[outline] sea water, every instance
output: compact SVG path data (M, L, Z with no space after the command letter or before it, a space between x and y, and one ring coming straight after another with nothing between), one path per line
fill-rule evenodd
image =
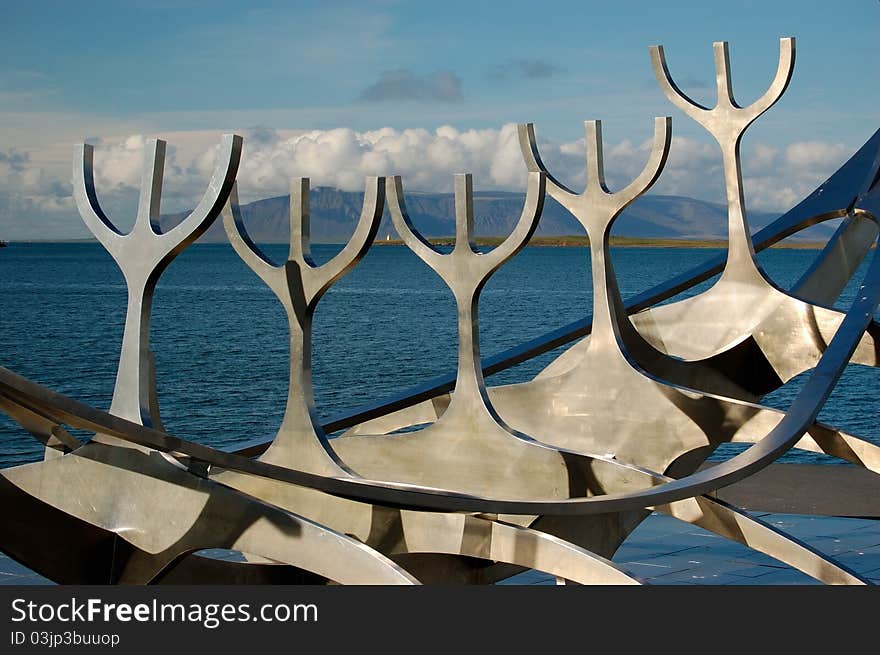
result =
M153 306L151 348L155 354L161 413L167 432L226 450L258 438L270 439L281 420L288 384L288 334L285 314L275 297L226 244L197 244L183 253L160 277ZM456 329L454 301L442 281L404 246L374 246L362 262L330 289L317 307L314 323L312 372L318 413L323 419L455 369ZM103 410L110 405L125 315L126 291L121 273L101 246L95 243L15 244L0 251L0 364L17 373ZM480 330L484 357L579 319L591 312L589 253L581 247L527 247L493 276L480 297ZM850 365L820 415L821 420L880 444L879 370ZM613 262L623 298L635 295L721 252L713 249L658 248L612 248ZM42 446L0 412L0 468L42 459ZM784 289L801 277L819 251L773 249L758 255L764 270ZM559 349L488 378L489 385L529 380L563 351ZM803 381L803 375L764 399L765 404L785 410ZM315 245L312 256L319 264L339 252L340 246ZM846 308L853 300L864 266L842 295L837 307ZM785 460L836 462L830 457L793 451ZM286 246L270 245L263 248L278 263L286 258ZM691 295L709 287L711 279L683 295ZM740 447L728 446L716 457L725 457Z

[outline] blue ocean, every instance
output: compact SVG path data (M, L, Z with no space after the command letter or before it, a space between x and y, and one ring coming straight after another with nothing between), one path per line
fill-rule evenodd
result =
M163 420L169 433L224 449L259 438L270 439L282 418L288 375L288 340L286 318L274 296L226 244L195 244L174 261L159 281L154 302L151 345L156 357L158 389ZM456 339L455 310L452 296L436 275L403 246L375 246L358 266L329 290L318 306L314 322L313 373L317 410L324 419L455 369ZM15 244L0 250L0 365L103 410L110 404L126 306L126 291L121 273L101 246L95 243ZM589 251L571 247L528 247L495 274L483 291L480 307L482 353L486 357L591 313ZM850 365L820 415L821 420L880 444L879 370ZM624 298L632 296L717 254L717 250L672 248L614 248L613 261ZM783 288L793 285L819 251L773 249L758 255L764 270ZM4 415L0 414L0 467L42 459L42 446ZM529 380L562 351L558 350L488 378L489 385ZM765 398L764 403L785 410L803 381L804 375ZM838 307L845 309L854 298L864 265L841 297ZM320 264L340 250L339 246L315 245L312 256ZM837 462L824 456L793 451L785 460ZM279 263L286 258L286 246L268 245L264 250ZM687 293L696 293L712 284L709 280ZM717 458L734 452L728 446Z

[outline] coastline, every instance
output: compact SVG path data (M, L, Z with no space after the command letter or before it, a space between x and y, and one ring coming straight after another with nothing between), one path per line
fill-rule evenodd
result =
M683 239L610 236L610 247L713 249L727 249L727 240L719 239ZM582 235L569 236L533 236L524 247L589 247L589 237ZM789 249L801 249L820 250L827 244L823 241L808 241L784 240L775 244L770 248ZM83 244L98 243L93 239L80 239L22 240L6 242L11 246L18 244ZM476 245L482 247L494 247L500 245L507 237L476 237ZM455 246L455 237L429 237L430 243L435 246ZM373 245L380 246L401 246L405 245L400 239L377 239ZM226 242L216 241L196 242L193 246L206 245L221 245ZM340 243L324 242L312 242L316 245L345 245ZM264 243L286 245L286 241L273 241Z
M698 239L642 238L638 237L610 236L610 246L615 247L683 248L707 248L722 249L727 248L727 240ZM588 247L590 242L588 236L534 236L527 242L525 247ZM822 249L826 244L821 241L783 241L775 244L770 248L797 249ZM476 246L494 247L503 242L506 237L476 237ZM433 246L454 246L455 241L454 237L434 237L428 239ZM373 244L379 246L404 245L402 240L378 240Z

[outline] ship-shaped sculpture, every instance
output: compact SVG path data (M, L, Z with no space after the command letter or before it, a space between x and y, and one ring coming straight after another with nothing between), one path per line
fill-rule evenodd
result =
M437 248L418 232L407 214L402 177L368 177L358 226L346 246L330 261L317 266L309 254L309 180L291 182L291 238L287 261L274 263L251 239L239 214L236 183L243 139L224 136L213 176L200 204L180 225L162 234L158 224L165 143L149 142L135 225L122 235L97 202L90 145L79 147L74 158L74 193L82 218L123 272L129 293L113 402L107 412L90 407L0 368L0 408L46 446L44 461L0 470L0 490L8 515L0 530L0 549L40 574L62 583L341 583L346 584L493 583L532 568L581 585L642 583L611 560L617 549L652 511L669 514L768 555L827 584L865 584L865 576L748 512L763 491L753 474L794 475L774 461L793 447L823 452L880 474L880 447L815 420L847 364L877 366L880 349L873 313L880 299L880 263L874 254L855 300L845 313L830 308L878 238L880 130L811 196L752 237L747 226L739 147L745 129L778 101L791 79L795 56L794 39L781 39L777 74L764 96L742 108L733 98L726 43L714 44L718 101L714 108L701 107L675 87L660 46L650 49L655 76L670 101L711 133L722 151L729 215L728 252L628 301L622 299L609 252L610 229L622 211L658 181L671 149L672 118L655 118L653 147L643 170L626 188L612 192L605 183L600 121L586 122L587 185L581 194L566 188L544 167L532 124L518 128L528 185L522 213L510 236L488 253L474 247L473 178L455 176L455 244L450 253ZM151 303L157 280L171 261L221 217L231 246L283 305L289 323L290 375L284 417L273 440L226 452L171 435L162 428L150 342ZM458 371L321 424L315 409L311 375L312 319L322 295L357 264L374 242L386 203L399 237L446 285L455 300L458 329ZM492 358L480 357L479 296L489 277L527 245L539 222L547 193L575 217L589 235L593 293L589 317ZM762 271L754 253L818 222L845 219L802 279L790 290L781 289ZM487 387L485 376L580 338L531 382L500 387ZM845 508L848 476L857 468L817 466L799 472ZM806 372L803 388L785 412L761 405L762 396ZM708 456L726 441L751 444L742 453L708 467ZM718 273L720 277L706 292L676 302L660 304ZM242 561L215 559L202 552L213 547L240 551ZM789 511L809 510L807 498L790 498ZM82 444L65 426L95 433Z

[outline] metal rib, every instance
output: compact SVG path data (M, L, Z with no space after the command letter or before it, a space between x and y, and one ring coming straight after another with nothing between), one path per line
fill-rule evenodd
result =
M135 449L92 443L62 458L1 470L0 476L20 490L66 514L117 535L151 557L134 558L119 572L119 581L142 584L150 581L165 567L188 552L206 548L226 548L247 551L302 568L339 582L354 584L412 584L418 582L396 564L360 542L307 519L236 492L169 465L165 459ZM66 531L62 523L55 523L53 537L74 545L85 535L74 527ZM26 563L39 570L42 563L38 552ZM2 486L8 499L12 490ZM7 505L10 512L15 512L15 505ZM94 480L101 480L100 488L95 487Z
M413 539L407 531L407 553L431 553L442 552L523 566L581 584L594 585L598 584L625 585L645 583L626 572L612 561L545 532L497 520L487 520L478 516L447 514L437 514L423 518L425 530Z
M201 202L181 224L163 234L158 234L158 221L164 163L165 143L159 140L149 140L146 145L137 217L133 229L125 236L116 228L100 207L94 185L93 162L93 146L83 144L75 149L73 170L74 196L84 223L114 259L124 276L128 292L128 304L116 381L110 411L115 414L144 424L162 428L155 386L155 369L149 343L151 305L156 283L162 272L177 255L206 231L218 215L232 187L241 157L242 138L234 135L224 135L214 172Z
M802 572L826 584L862 585L870 583L856 572L829 557L822 552L765 522L721 501L703 496L699 496L654 508L655 510L671 516L742 544L756 551L761 552Z
M290 216L291 224L290 252L288 261L281 265L275 265L248 236L239 212L236 192L232 194L223 210L223 221L230 243L242 259L270 288L284 307L288 318L290 350L288 395L283 419L271 446L261 457L265 461L287 466L296 465L303 470L329 475L343 475L352 473L330 447L316 417L311 376L311 330L313 314L321 297L331 285L349 270L363 257L377 232L383 209L385 189L384 177L367 178L363 209L355 233L343 250L331 260L320 266L315 266L309 255L309 179L300 177L291 182Z

